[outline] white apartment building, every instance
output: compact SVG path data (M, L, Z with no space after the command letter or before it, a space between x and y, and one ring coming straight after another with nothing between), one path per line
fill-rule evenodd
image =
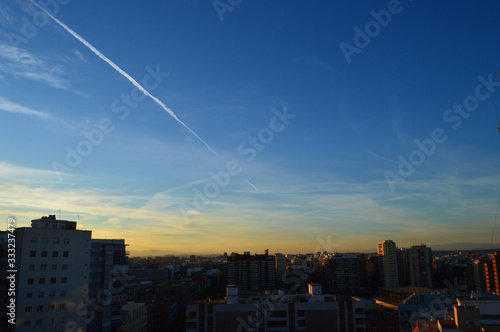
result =
M79 312L77 305L82 299L88 296L90 254L91 244L91 231L81 230L76 229L76 221L56 220L55 215L32 220L31 227L25 227L17 228L16 235L17 295L16 301L17 305L16 331L50 331L61 332L69 330L86 332L86 312Z

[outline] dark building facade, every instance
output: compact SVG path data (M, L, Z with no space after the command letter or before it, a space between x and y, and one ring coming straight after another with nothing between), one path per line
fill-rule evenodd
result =
M256 254L254 255L247 254L241 255L237 254L233 254L228 257L228 285L237 285L240 291L249 291L272 290L276 289L276 264L274 256L265 254L261 255Z
M127 303L126 287L127 283L128 259L126 249L126 245L123 240L110 240L91 239L91 255L89 285L89 309L87 330L108 332L121 331L121 326L126 322L126 313L121 307Z

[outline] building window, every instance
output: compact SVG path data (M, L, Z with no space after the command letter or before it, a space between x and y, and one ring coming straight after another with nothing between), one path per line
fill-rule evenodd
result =
M42 244L48 244L48 238L47 237L43 237L42 240Z
M70 239L68 238L64 238L63 243L65 244L69 244L70 243Z
M63 264L62 266L62 270L68 270L68 264Z
M35 264L29 264L29 270L35 270Z
M57 270L57 264L52 264L51 267L52 270Z
M45 284L45 278L39 278L39 284Z
M38 319L36 322L37 327L38 326L41 326L42 324L42 319Z
M32 298L33 294L34 293L29 292L31 293L27 293L26 296L26 298Z
M58 251L53 251L52 256L53 257L58 257Z
M54 318L49 318L47 324L50 325L54 325Z
M37 311L43 311L43 306L42 305L38 305L37 307Z
M274 311L273 313L273 317L287 317L287 312L282 310L278 311Z
M62 297L66 296L66 290L61 290L60 295Z
M29 327L30 325L30 321L28 320L24 322L24 326L26 327Z
M29 278L27 281L27 284L30 285L34 284L34 279L33 278Z
M46 264L41 264L40 266L40 270L46 270Z
M69 252L68 251L64 251L63 253L63 257L68 257L69 256Z
M50 304L52 305L48 305L48 310L50 311L54 311L54 306L55 308L54 304Z
M63 303L59 305L59 309L61 310L64 310L65 308L65 304Z
M53 277L50 279L50 283L53 284L57 283L56 282L56 278L54 277Z
M43 298L44 296L44 292L42 291L38 293L38 298Z
M32 237L31 239L31 243L34 244L38 243L37 242L37 237Z
M65 322L65 318L63 317L59 317L58 319L58 323L61 324Z
M274 328L279 327L286 328L287 326L287 321L285 320L286 321L280 320L282 321L267 321L267 327L270 328Z
M49 296L50 297L55 297L55 291L50 291Z
M63 284L67 282L67 277L61 277L61 283L63 283Z
M47 257L47 251L42 251L41 257Z
M31 312L31 306L25 306L25 312Z
M36 257L36 251L30 251L30 257Z
M57 237L56 236L53 240L53 244L59 244L59 238Z

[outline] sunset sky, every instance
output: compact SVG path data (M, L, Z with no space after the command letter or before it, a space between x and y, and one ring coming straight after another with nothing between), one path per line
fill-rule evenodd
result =
M303 253L317 251L375 251L377 242L392 238L399 247L415 244L490 243L500 189L500 136L495 115L495 104L500 105L500 37L498 21L500 2L364 1L138 1L56 0L47 9L60 23L49 17L29 0L5 0L0 3L0 216L2 230L7 228L7 217L15 216L18 227L28 226L30 221L52 213L66 220L79 220L79 227L92 230L94 238L125 238L132 254L147 250L189 253L264 252ZM500 226L493 239L493 246L500 246Z

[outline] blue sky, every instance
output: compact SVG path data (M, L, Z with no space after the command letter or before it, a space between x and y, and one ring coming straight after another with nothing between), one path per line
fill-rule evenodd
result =
M97 238L125 238L132 253L147 250L197 252L290 252L375 250L377 242L392 238L400 247L414 244L487 243L491 240L500 183L498 149L500 142L495 116L495 102L500 104L498 15L500 3L408 1L355 2L175 1L54 1L47 9L165 104L187 126L216 151L216 155L152 99L139 92L131 82L33 4L25 0L5 0L0 5L0 214L4 220L15 215L20 227L43 215L61 213L62 219L77 220ZM498 246L500 235L495 235L493 245Z

